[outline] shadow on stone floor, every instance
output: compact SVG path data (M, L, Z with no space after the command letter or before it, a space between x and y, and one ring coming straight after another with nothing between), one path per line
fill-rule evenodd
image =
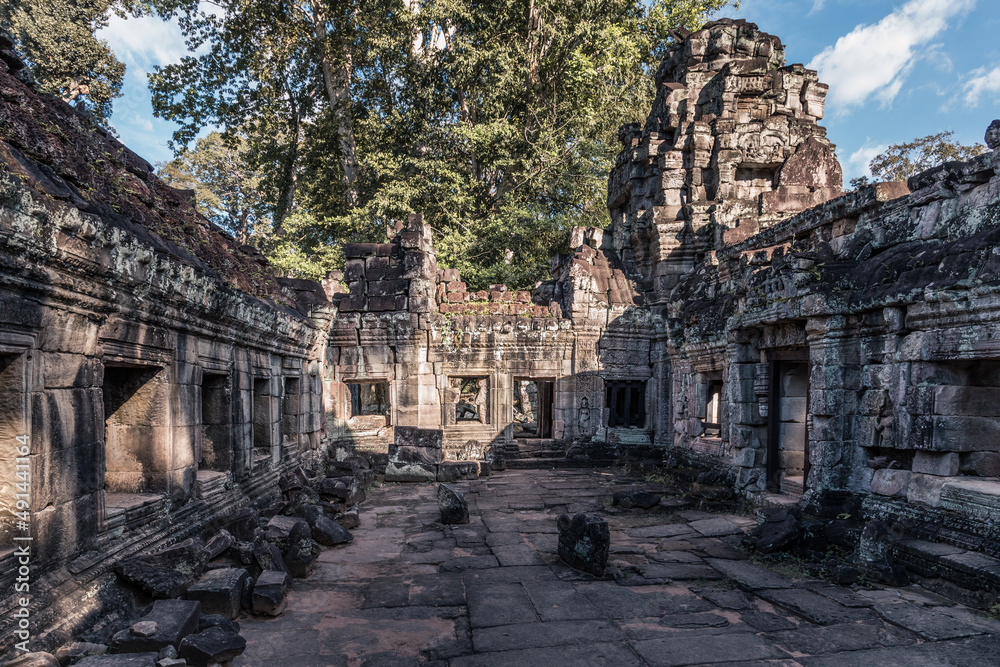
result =
M647 665L669 667L691 665L895 665L993 665L1000 654L1000 623L914 587L855 590L818 581L791 579L752 562L735 546L754 520L745 516L676 508L667 503L648 510L611 507L611 493L623 480L600 470L503 471L479 480L454 484L468 499L471 519L467 525L447 526L440 524L435 485L387 485L374 491L361 511L361 523L351 544L323 552L311 578L296 581L283 616L271 619L247 618L240 621L248 649L233 665L362 666L443 665L455 666ZM600 580L567 567L556 555L556 516L567 511L604 515L612 531L608 574Z

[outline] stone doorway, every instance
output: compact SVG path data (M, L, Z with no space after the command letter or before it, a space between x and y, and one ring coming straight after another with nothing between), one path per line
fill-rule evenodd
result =
M253 433L253 462L264 461L273 457L273 444L275 439L273 435L272 398L270 390L270 379L255 377L253 381L252 425Z
M809 471L807 429L809 382L809 364L804 359L808 353L796 351L782 359L772 361L768 438L766 465L768 491L774 493L801 494L804 490Z
M14 547L15 524L16 502L19 491L18 484L25 476L17 474L31 471L19 465L17 449L23 444L18 438L27 435L25 400L25 355L0 355L0 443L4 444L0 458L0 554L4 554ZM24 463L28 457L24 457L20 463Z
M513 394L513 433L515 438L552 438L552 425L554 382L550 381L522 379L518 378L514 381Z
M199 470L209 470L219 472L231 472L233 435L232 418L232 395L229 377L224 374L212 374L204 373L201 387L201 426L200 441L195 457Z

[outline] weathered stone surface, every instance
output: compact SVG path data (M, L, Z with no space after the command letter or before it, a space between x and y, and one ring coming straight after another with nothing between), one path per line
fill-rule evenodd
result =
M194 667L208 667L215 664L224 663L242 654L246 647L246 640L239 635L220 627L211 627L201 632L187 636L181 643L178 651L179 657Z
M904 568L896 564L892 556L886 526L882 521L875 519L867 523L862 531L856 554L857 567L872 581L879 581L895 585L905 585L909 582Z
M560 557L571 566L598 577L604 576L610 548L610 531L607 523L603 518L580 513L571 518L568 514L560 515L557 520L558 536L558 552Z
M436 481L437 475L437 468L436 464L417 463L399 463L394 461L390 461L385 473L385 480L392 482L432 482Z
M349 542L353 539L353 535L345 528L340 524L324 516L318 516L312 526L311 534L313 539L321 545L330 546L335 546Z
M659 504L661 499L659 494L643 491L627 491L613 494L613 504L624 509L638 508L645 509L649 509Z
M907 488L909 484L911 476L911 471L888 469L879 469L874 472L871 484L871 491L876 494L894 497L905 497Z
M285 598L290 582L290 578L287 572L266 570L256 580L252 594L252 613L274 616L280 615L284 610L287 603Z
M283 572L288 572L288 568L284 561L284 557L277 547L268 542L263 542L254 547L252 552L255 564L263 571L271 570L275 570Z
M445 484L439 484L437 494L438 505L441 515L441 521L445 524L467 524L470 520L468 506L463 494L459 491Z
M787 547L798 539L800 531L797 518L791 511L784 509L768 513L764 522L756 527L747 534L747 539L757 551L766 554L775 552Z
M142 617L142 622L155 625L155 631L149 635L136 634L126 629L114 635L108 647L112 653L136 653L150 651L156 652L167 646L178 647L183 638L197 630L201 607L199 601L179 600L157 600L146 615Z
M246 570L237 568L223 568L208 571L205 575L188 589L186 595L188 599L200 601L203 614L219 614L231 619L235 618L240 614L242 593L248 574Z
M961 458L960 471L962 475L973 475L983 477L1000 477L1000 453L996 452L971 452L963 454Z
M191 539L156 553L137 556L119 562L115 567L115 571L126 581L139 587L153 597L164 599L181 596L202 572L209 558L209 553L197 540Z
M157 667L158 654L154 652L144 652L140 653L132 653L116 655L89 656L76 663L77 666L88 667Z
M939 453L933 452L915 451L912 467L912 472L941 476L953 476L958 474L960 465L959 456L958 452Z
M231 533L224 529L222 529L206 542L205 547L209 555L209 560L213 559L219 556L232 546L236 542Z
M360 514L358 506L356 505L337 515L335 521L342 527L349 530L357 528L360 526Z
M224 524L224 528L238 541L253 541L255 532L259 525L257 512L252 509L247 507L239 510L227 518Z
M89 655L103 655L107 653L108 647L104 644L99 644L87 642L72 642L62 646L55 651L54 655L60 665L67 665L74 664L80 659Z

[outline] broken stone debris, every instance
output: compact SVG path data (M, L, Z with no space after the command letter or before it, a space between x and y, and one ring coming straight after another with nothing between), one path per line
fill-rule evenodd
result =
M610 549L610 530L606 520L598 516L579 513L571 518L568 514L560 515L557 520L558 538L558 555L570 566L598 577L604 576Z
M441 515L441 521L445 524L467 524L470 520L468 505L463 494L456 489L445 484L439 484L437 494L438 504Z

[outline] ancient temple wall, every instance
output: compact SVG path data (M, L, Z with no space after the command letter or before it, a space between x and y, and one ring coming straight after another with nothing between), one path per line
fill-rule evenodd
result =
M168 188L153 175L149 165L55 98L39 96L9 73L7 51L0 72L0 272L0 532L0 581L9 593L17 571L14 536L30 536L32 637L68 638L74 632L128 612L131 601L110 570L119 559L200 534L213 520L247 503L265 501L275 493L279 473L319 453L323 434L321 395L326 329L334 314L317 284L277 280L254 250L243 248L195 212L190 195ZM0 599L0 616L11 620L15 597ZM11 623L0 624L0 642L9 646ZM29 454L16 455L17 437L25 438ZM100 170L91 165L98 154L103 161Z

